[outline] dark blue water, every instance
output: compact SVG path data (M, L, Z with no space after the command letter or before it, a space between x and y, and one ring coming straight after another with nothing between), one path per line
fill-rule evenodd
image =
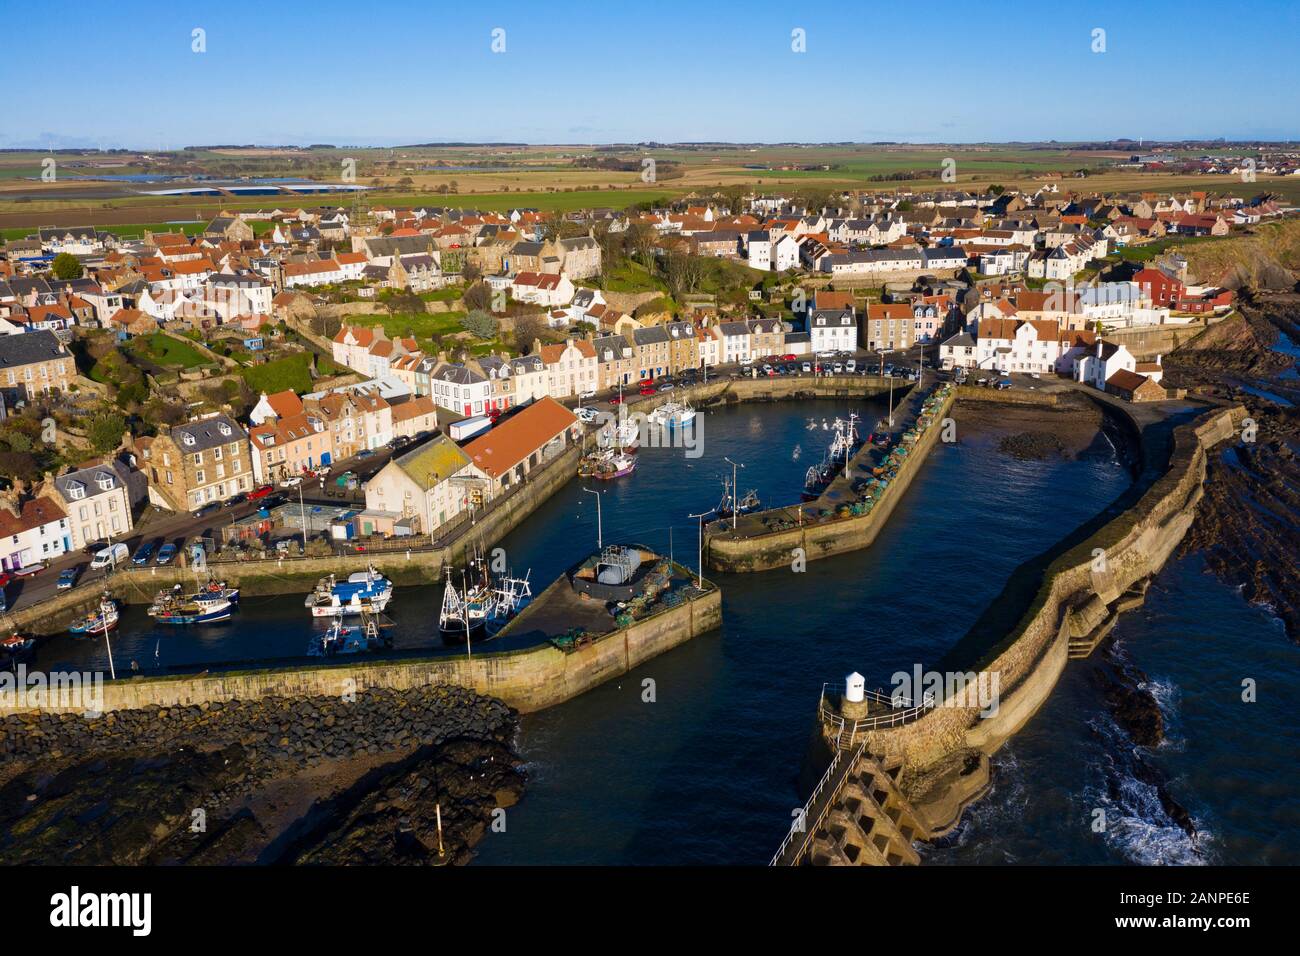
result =
M935 661L994 599L1015 567L1103 508L1129 485L1129 476L1102 435L1080 461L1018 462L997 451L998 429L959 426L959 444L939 444L872 548L791 571L715 576L724 589L724 626L564 705L523 719L519 746L530 772L526 799L508 812L506 832L487 836L478 857L488 863L765 863L789 824L820 686L856 668L874 685L887 685L890 673ZM928 862L1297 861L1297 776L1291 769L1299 722L1282 708L1282 688L1295 686L1300 660L1267 613L1248 605L1189 560L1172 565L1157 579L1145 608L1123 618L1117 632L1125 652L1151 675L1168 710L1173 739L1153 755L1206 835L1194 844L1168 826L1141 787L1113 769L1124 746L1081 666L1070 666L1050 702L995 760L995 789L946 848L926 850ZM601 487L604 541L637 540L694 565L698 525L685 517L717 503L726 456L746 464L739 485L755 488L766 503L794 502L807 464L819 457L829 435L806 425L857 410L870 424L884 410L879 403L808 402L721 409L702 415L703 457L688 460L680 449L643 449L636 474ZM148 667L156 647L163 663L299 654L313 628L298 595L248 600L237 621L223 628L156 633L140 608L132 608L114 649ZM539 589L596 546L596 500L575 480L502 542L514 569L530 569ZM397 647L432 647L438 588L401 589L391 609ZM1113 825L1103 838L1088 829L1092 806L1106 806ZM1259 680L1260 703L1234 704L1241 677ZM95 643L67 641L58 646L96 664Z
M1069 666L1048 703L994 760L994 791L974 808L950 847L925 851L926 863L1295 864L1300 861L1300 774L1295 773L1295 754L1300 751L1300 723L1288 693L1300 680L1300 649L1286 639L1279 621L1265 609L1248 606L1236 592L1206 573L1198 556L1172 562L1156 577L1144 607L1123 616L1115 632L1119 653L1146 672L1167 724L1167 742L1144 754L1166 775L1168 792L1191 812L1198 834L1192 839L1164 814L1153 788L1128 772L1124 758L1134 748L1112 720L1088 677L1088 664ZM1109 824L1101 834L1090 827L1096 808L1104 809ZM1257 702L1242 702L1243 680L1256 681Z

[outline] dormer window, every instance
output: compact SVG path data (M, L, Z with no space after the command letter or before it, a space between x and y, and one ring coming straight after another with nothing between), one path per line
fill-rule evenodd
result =
M192 434L186 433L183 436L183 441L186 446L193 446L196 442L195 438Z
M229 436L232 434L232 430L230 426L225 423L221 423L218 427L220 432L224 436Z
M85 496L85 486L81 482L73 481L67 485L68 497L73 500L82 500Z
M96 477L96 482L100 489L105 490L112 490L114 483L112 475L106 472L99 472Z

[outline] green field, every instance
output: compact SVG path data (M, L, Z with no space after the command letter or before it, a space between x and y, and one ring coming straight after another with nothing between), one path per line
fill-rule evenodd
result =
M161 332L156 332L151 335L135 337L127 343L126 348L130 354L165 368L173 368L177 367L187 369L210 363L209 359L197 349Z
M250 387L257 392L273 393L288 390L301 394L311 390L312 380L309 368L311 357L310 352L301 352L260 365L243 368L240 373ZM334 374L333 364L318 358L318 372L323 375Z

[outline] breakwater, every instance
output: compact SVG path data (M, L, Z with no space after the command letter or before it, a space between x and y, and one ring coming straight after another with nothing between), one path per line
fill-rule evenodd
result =
M516 650L484 651L462 656L414 656L402 659L367 659L329 664L308 664L169 676L125 677L103 682L101 710L109 712L155 707L168 708L269 698L330 697L380 690L405 691L426 686L457 685L496 698L522 712L536 711L566 701L690 639L717 628L721 622L721 592L705 580L704 589L673 607L661 609L571 650L562 650L548 643ZM21 696L0 695L0 712L34 710L75 712L84 708L53 701L35 707ZM563 578L550 587L569 587Z
M1132 502L1081 540L1073 541L1041 569L1031 561L1019 570L1003 595L1013 601L1017 578L1037 577L1037 584L1018 620L998 639L981 646L962 642L946 663L976 680L996 679L996 706L989 708L968 692L941 694L917 706L904 720L857 717L844 705L824 707L820 716L823 759L842 767L838 780L827 784L819 799L831 802L864 758L894 761L901 788L928 824L917 836L925 837L953 826L967 802L978 797L987 778L987 758L1016 733L1047 700L1075 649L1112 625L1115 617L1176 549L1190 525L1203 492L1208 454L1217 444L1233 436L1246 412L1241 406L1212 408L1181 425L1153 420L1153 410L1126 407L1107 396L1089 396L1132 418L1131 427L1143 436L1143 475ZM824 845L814 857L837 859L854 834L843 828L808 836ZM835 754L850 749L854 756L841 762Z
M797 559L814 560L868 547L873 542L920 469L932 447L944 434L943 422L951 410L957 392L946 382L927 395L913 394L897 426L899 438L874 477L853 478L858 471L866 471L874 451L867 445L845 465L844 472L818 500L802 506L772 509L747 516L734 528L726 521L714 522L707 530L705 545L707 566L715 570L730 572L762 571L790 567Z

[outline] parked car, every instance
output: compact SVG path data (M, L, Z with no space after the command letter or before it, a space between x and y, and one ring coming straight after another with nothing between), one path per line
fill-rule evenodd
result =
M804 373L811 373L813 369L812 363L806 361L801 364L801 371Z
M96 554L90 565L91 570L99 570L118 566L129 558L130 553L126 544L120 542L108 546Z
M675 386L672 382L666 382L668 383L663 383L657 388L662 392L669 391L673 390Z
M623 398L620 396L613 396L609 401L610 406L617 406L623 404Z
M596 398L596 389L592 388L580 391L578 395L579 399L587 400Z
M11 571L14 578L20 578L33 576L46 569L46 564L38 562L20 567Z
M244 493L238 493L223 501L223 507L230 508L240 505L248 500L248 495Z
M203 506L192 512L193 518L203 518L219 510L220 506L218 502L211 502Z
M577 418L581 421L589 424L595 421L599 415L597 411L589 407L581 407L576 409L574 413Z
M64 590L72 588L75 584L81 570L81 566L74 566L61 571L57 581L56 588L59 590Z
M368 457L372 455L373 451L369 449L361 449L356 453L355 458L359 459L363 459Z
M0 572L0 588L4 587L14 580L14 576L8 571Z
M268 484L258 488L248 494L248 500L253 501L259 500L270 495L273 490L273 486Z
M1012 383L1009 379L1003 378L996 382L994 387L998 390L1004 390L1012 387Z
M844 364L845 370L850 373L854 373L857 371L857 367L855 359L849 358Z
M152 543L143 543L137 550L132 558L132 563L136 565L144 565L148 563L153 553L154 547Z
M171 543L164 543L158 551L155 561L156 565L163 566L169 564L176 555L177 549L175 545Z
M648 396L656 394L658 390L652 385L642 385L638 392L643 396Z
M285 478L280 483L281 488L290 488L295 487L301 484L303 480L301 476L295 475Z

